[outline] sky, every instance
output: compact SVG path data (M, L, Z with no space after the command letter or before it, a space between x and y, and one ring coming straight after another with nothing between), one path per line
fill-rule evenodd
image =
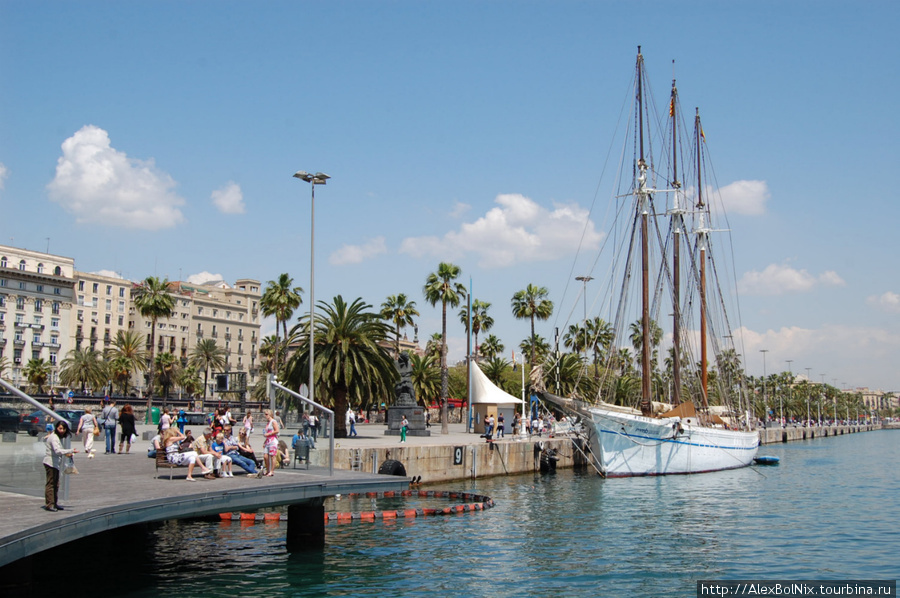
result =
M186 280L254 278L264 283L287 271L304 290L304 311L310 288L311 186L291 176L298 170L327 173L333 178L315 190L315 299L360 297L377 308L390 295L404 293L417 303L420 344L441 328L440 307L427 304L421 288L442 260L461 266L463 284L492 306L493 330L511 353L529 333L529 323L512 318L510 298L530 283L548 288L556 311L535 330L549 340L596 304L592 281L584 298L574 276L597 273L592 252L602 243L609 194L602 188L619 158L612 144L626 108L637 47L641 44L658 111L663 112L673 72L686 110L699 105L719 187L732 202L729 223L735 242L733 264L740 294L739 335L748 374L791 370L840 387L900 390L900 287L896 263L900 206L891 173L898 171L900 49L895 40L900 8L896 1L612 2L541 1L113 2L28 2L0 0L0 243L74 258L78 271L115 273L135 281L151 275ZM454 309L448 328L451 362L465 355L465 332Z

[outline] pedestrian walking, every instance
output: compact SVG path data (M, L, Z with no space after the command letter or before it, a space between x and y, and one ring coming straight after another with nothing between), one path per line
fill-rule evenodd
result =
M96 418L92 413L92 409L89 406L85 408L85 412L79 420L76 431L76 435L80 433L83 435L83 445L85 454L87 454L89 459L93 458L94 452L93 447L95 430L99 436L99 424Z
M401 438L400 443L406 443L406 437L409 423L407 419L405 413L402 417L400 432L401 432Z
M131 404L126 404L123 408L121 416L119 418L121 430L118 451L122 455L123 443L126 445L126 453L130 453L132 439L136 434L136 423Z
M115 441L116 429L119 418L119 414L115 400L110 399L108 403L101 411L100 422L102 423L105 433L106 447L105 454L115 454Z

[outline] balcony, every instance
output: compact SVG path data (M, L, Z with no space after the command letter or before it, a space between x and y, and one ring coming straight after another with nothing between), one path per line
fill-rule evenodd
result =
M224 338L229 341L231 340L231 334L229 333L225 333Z
M28 326L33 329L42 330L44 329L44 325L43 324L39 324L33 323L29 325Z
M211 337L214 338L218 338L218 333L214 331L211 333Z
M27 328L30 326L24 322L16 321L14 325L16 329L17 328Z
M204 338L204 334L202 330L197 330L196 333L196 337L200 339Z
M18 339L14 339L14 345L17 346L24 346L26 341Z

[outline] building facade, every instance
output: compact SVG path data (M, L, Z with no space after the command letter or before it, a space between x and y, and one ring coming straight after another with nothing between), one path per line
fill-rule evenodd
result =
M131 291L133 283L120 277L112 277L99 274L75 271L75 294L74 315L70 332L72 347L103 352L112 346L119 331L127 330L129 326L129 309L131 302Z
M74 259L66 257L0 245L0 362L5 363L9 369L2 374L19 387L27 384L23 373L30 359L43 359L51 364L51 372L48 385L58 384L59 363L71 347L70 339L71 319L74 296Z

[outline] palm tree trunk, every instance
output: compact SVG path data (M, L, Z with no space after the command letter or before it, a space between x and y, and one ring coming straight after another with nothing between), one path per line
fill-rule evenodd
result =
M347 400L348 390L346 386L342 384L334 387L334 414L333 431L335 439L347 437L347 431L345 414L348 408L348 402Z
M530 364L532 369L534 368L535 356L535 337L534 320L534 316L532 313L531 320L531 355Z
M155 371L155 332L157 324L157 318L154 316L151 320L151 325L150 362L148 383L147 404L147 410L145 416L145 424L150 422L153 397L153 390Z

